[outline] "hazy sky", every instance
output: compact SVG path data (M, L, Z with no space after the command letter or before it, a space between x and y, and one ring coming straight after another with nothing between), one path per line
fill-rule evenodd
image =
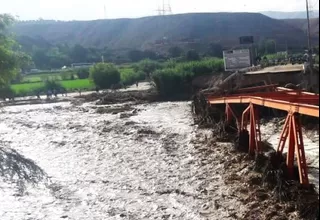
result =
M8 13L19 16L21 20L26 20L42 18L44 19L67 20L89 20L107 18L128 18L148 16L157 14L156 10L162 4L162 0L0 0L0 13ZM232 12L246 12L269 11L298 11L305 10L305 0L170 0L170 3L173 13L200 12L221 12L225 11ZM318 7L319 3L319 0L310 0L313 7Z

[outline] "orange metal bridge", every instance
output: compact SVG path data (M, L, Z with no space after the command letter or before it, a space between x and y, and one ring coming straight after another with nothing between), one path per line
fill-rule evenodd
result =
M309 184L307 167L301 125L299 115L306 115L319 118L319 95L317 94L300 91L275 86L274 85L246 88L238 90L233 94L222 97L206 94L207 103L211 105L225 104L226 121L230 123L233 117L236 121L239 132L242 131L248 131L249 135L249 154L252 154L260 152L261 133L260 131L258 106L263 106L269 108L281 110L288 112L281 134L278 146L277 151L282 154L288 140L288 152L286 160L289 175L293 176L294 160L296 155L299 172L300 184L307 185ZM242 115L236 115L233 109L233 104L244 104L249 106L243 111ZM262 93L261 90L267 90Z

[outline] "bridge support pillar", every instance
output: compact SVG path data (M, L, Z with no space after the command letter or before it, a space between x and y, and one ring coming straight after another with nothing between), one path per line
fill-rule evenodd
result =
M259 121L258 112L257 110L251 102L250 105L244 111L242 115L242 119L240 129L240 131L244 130L248 130L248 123L249 125L249 154L253 155L252 154L260 152L261 134L260 129L260 125Z
M285 121L278 146L277 152L282 154L288 139L288 152L286 160L288 171L289 177L292 178L294 171L294 163L295 155L296 153L298 167L299 171L299 177L301 185L308 185L309 183L305 153L302 133L302 129L299 116L300 115L289 112Z

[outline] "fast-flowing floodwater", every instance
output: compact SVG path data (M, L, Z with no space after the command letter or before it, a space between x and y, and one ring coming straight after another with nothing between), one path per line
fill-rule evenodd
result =
M109 106L97 107L92 104L75 105L68 103L14 106L3 107L0 116L0 176L0 219L135 219L182 219L186 220L209 219L232 219L229 213L241 213L245 208L236 197L228 196L228 188L224 186L222 178L219 173L222 169L214 157L202 155L194 141L202 137L194 124L190 112L190 104L186 102L173 102L128 106Z
M237 195L232 188L224 183L225 165L224 157L225 152L206 145L206 137L212 134L207 130L200 130L194 125L190 110L190 102L172 102L136 105L130 104L102 106L97 106L93 103L63 102L64 103L13 106L2 107L0 115L0 220L70 219L75 220L151 219L213 220L241 218L248 210L246 202ZM224 147L231 147L226 142ZM270 131L270 126L265 128Z

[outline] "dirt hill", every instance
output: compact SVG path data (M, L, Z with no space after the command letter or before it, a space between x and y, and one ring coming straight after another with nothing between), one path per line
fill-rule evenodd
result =
M284 21L291 26L302 30L305 32L307 31L308 24L306 19L285 19ZM319 39L319 18L313 18L311 19L310 20L310 25L311 33L312 37L316 38L317 36Z
M261 13L272 18L277 19L306 19L307 17L307 15L306 11L295 11L291 12L273 11L266 11ZM314 10L309 14L310 18L319 18L319 10Z
M195 13L191 14L183 14L167 16L160 16L146 17L135 19L120 19L85 21L39 21L19 22L13 28L13 32L19 36L27 36L32 38L43 39L51 43L66 43L71 45L78 43L88 47L108 47L114 49L127 49L131 48L150 49L156 48L160 45L166 44L195 45L208 44L212 42L218 42L222 44L226 47L233 47L239 44L238 37L246 35L254 35L256 43L266 38L271 38L276 40L279 48L287 43L290 46L305 45L305 34L301 29L289 24L282 20L277 20L258 13Z

